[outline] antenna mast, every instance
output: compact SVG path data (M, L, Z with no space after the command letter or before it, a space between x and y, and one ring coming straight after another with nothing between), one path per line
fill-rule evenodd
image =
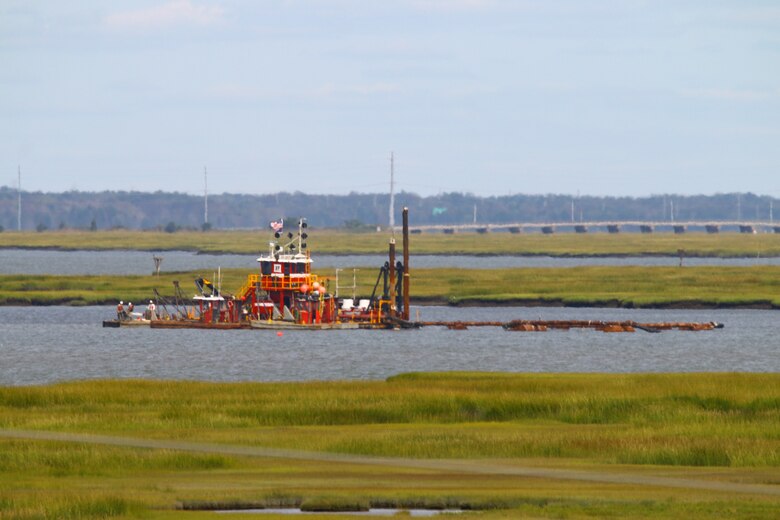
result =
M21 217L22 213L21 206L21 177L20 164L18 167L18 191L17 196L18 194L17 201L17 230L21 232Z
M208 223L208 191L207 174L207 170L204 165L204 224Z
M390 157L390 193L389 216L389 225L392 233L394 233L394 228L395 224L394 217L394 155L392 151Z

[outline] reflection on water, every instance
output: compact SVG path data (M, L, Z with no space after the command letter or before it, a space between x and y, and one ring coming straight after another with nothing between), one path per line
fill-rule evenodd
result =
M281 337L273 331L249 330L168 330L136 328L102 329L101 321L113 317L113 307L0 307L0 385L25 385L91 378L137 378L221 381L282 381L380 379L402 372L467 370L529 372L666 372L719 371L780 372L780 322L777 311L743 310L651 310L564 308L483 308L413 307L412 314L427 320L453 320L570 319L658 321L719 321L726 327L716 331L607 334L590 330L535 332L508 332L498 328L473 328L462 332L437 328L397 331L344 330L340 331L285 331Z
M91 274L151 274L155 268L152 258L155 254L164 258L161 267L162 272L168 272L223 268L255 268L257 255L224 255L198 254L182 251L169 251L158 253L138 251L68 251L0 249L0 274L68 274L72 275ZM471 268L564 267L594 265L615 265L672 266L680 265L677 257L596 257L568 258L507 256L411 255L410 265L419 268L449 267L454 268ZM379 268L388 259L382 255L317 255L314 259L315 269L365 267ZM683 265L692 266L703 265L726 266L780 265L780 258L764 258L755 257L722 259L714 258L686 258Z

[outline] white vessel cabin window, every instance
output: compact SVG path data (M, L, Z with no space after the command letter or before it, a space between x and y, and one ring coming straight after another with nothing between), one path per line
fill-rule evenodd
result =
M274 263L273 266L273 274L283 274L283 264L279 263Z

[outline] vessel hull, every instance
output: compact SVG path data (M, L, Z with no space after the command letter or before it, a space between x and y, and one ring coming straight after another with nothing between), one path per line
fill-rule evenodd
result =
M388 328L383 324L377 324L354 322L312 323L314 324L302 324L277 320L251 320L250 322L252 329L273 330L348 330L363 329Z
M103 327L106 328L133 327L150 327L150 320L140 319L136 320L103 320Z
M207 322L203 322L195 320L159 320L151 322L150 326L151 328L160 329L204 329L227 330L244 329L249 328L249 325L245 323L225 323L219 322L215 323Z

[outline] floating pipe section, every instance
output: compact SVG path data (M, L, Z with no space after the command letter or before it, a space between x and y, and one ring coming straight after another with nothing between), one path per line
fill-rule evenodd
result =
M509 331L535 331L585 329L591 329L604 332L634 332L638 329L647 332L654 333L671 330L688 331L702 331L724 328L723 324L716 322L662 322L642 323L634 321L567 320L514 320L509 322L491 321L432 321L412 322L413 327L439 326L454 330L465 330L471 327L501 327Z

